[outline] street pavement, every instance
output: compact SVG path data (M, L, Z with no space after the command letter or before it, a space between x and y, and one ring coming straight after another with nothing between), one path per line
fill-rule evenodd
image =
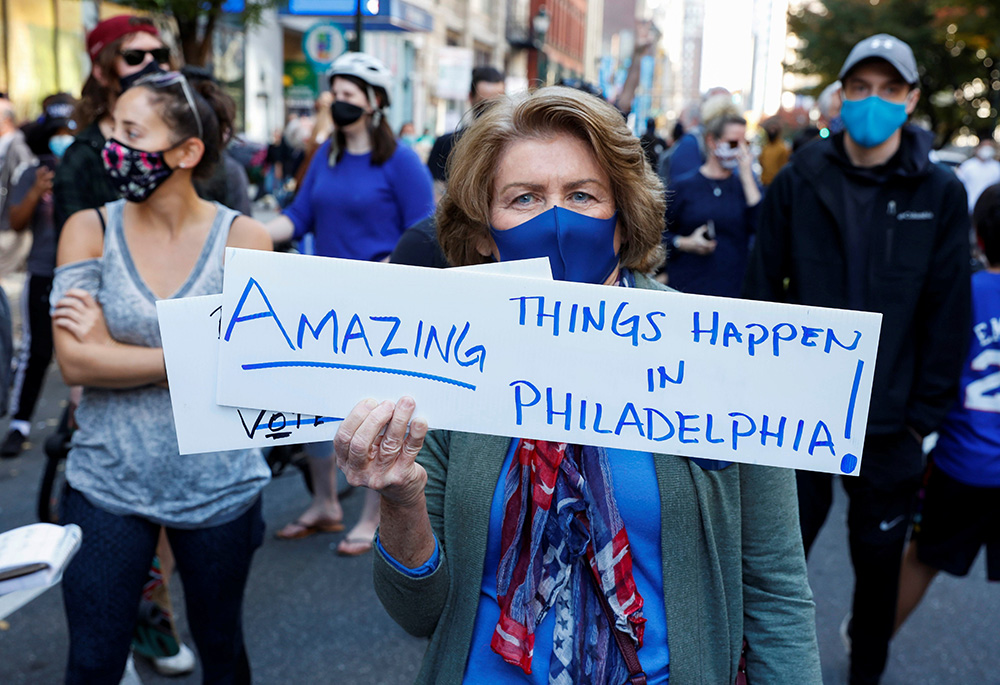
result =
M341 558L329 549L342 535L318 535L299 541L277 541L272 533L296 517L307 503L308 496L297 470L271 482L264 492L264 515L269 532L254 561L245 602L245 632L256 684L304 685L345 683L394 685L413 682L426 642L407 635L388 618L375 597L371 581L371 556ZM1000 684L1000 653L996 650L1000 611L1000 587L986 583L982 554L967 579L939 576L922 604L895 640L883 685L963 685ZM67 635L60 594L56 587L0 623L0 685L54 685L61 682L67 650ZM839 487L834 509L815 546L808 566L817 604L817 622L825 684L832 685L846 682L847 658L837 630L848 608L852 581L847 553L845 499ZM37 410L29 450L14 460L0 460L0 531L34 522L35 499L44 461L41 445L54 427L67 393L53 365ZM200 682L200 672L179 679L158 676L140 659L137 664L143 683L190 685ZM191 644L184 617L182 581L175 577L172 589L183 637ZM344 501L347 523L357 520L363 498L356 492ZM0 423L6 435L6 421Z

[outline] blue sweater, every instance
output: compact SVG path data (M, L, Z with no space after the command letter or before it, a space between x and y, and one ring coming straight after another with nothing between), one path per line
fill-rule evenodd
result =
M345 153L339 163L331 167L329 163L330 145L328 140L316 152L294 201L283 211L295 225L294 237L298 239L310 232L315 236L315 251L317 255L341 258L376 261L390 254L399 238L407 228L431 215L434 210L432 180L427 169L411 149L398 145L392 156L382 166L372 166L369 153L358 155Z

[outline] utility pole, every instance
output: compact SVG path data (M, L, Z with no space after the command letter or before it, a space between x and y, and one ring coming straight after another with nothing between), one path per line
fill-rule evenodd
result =
M358 52L362 52L362 2L365 0L357 0L356 9L354 19L354 38L350 47L350 51Z

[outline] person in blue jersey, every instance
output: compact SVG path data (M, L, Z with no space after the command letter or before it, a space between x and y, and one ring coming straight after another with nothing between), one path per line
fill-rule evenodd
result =
M972 275L973 322L969 347L957 401L939 430L939 438L930 456L922 486L910 544L905 553L901 571L896 623L897 630L918 605L927 589L939 571L965 577L982 546L986 547L987 577L992 581L1000 581L1000 396L995 392L1000 383L1000 208L1000 188L999 184L986 188L974 207L973 224L989 266Z
M431 174L412 149L398 144L383 111L388 107L393 74L377 59L367 54L350 52L334 60L330 74L334 134L316 150L294 201L267 226L276 244L313 234L316 255L370 261L387 260L404 230L430 216L435 209ZM314 488L313 500L304 513L277 533L278 539L298 539L320 532L341 532L344 528L342 511L337 495L337 470L332 458L332 445L328 442L309 445L306 450ZM338 545L338 553L352 556L369 552L378 522L378 496L369 493L359 522Z
M818 684L821 680L812 601L797 522L794 471L742 464L718 464L664 454L429 429L426 421L414 417L419 401L405 396L397 401L362 400L346 417L334 440L337 458L349 481L378 491L382 508L373 566L375 588L385 609L408 633L431 638L416 683L482 683L551 685L565 683L677 685L732 682ZM453 150L448 190L437 213L438 237L449 263L456 266L547 256L555 279L611 288L657 290L664 299L675 296L646 275L662 260L664 189L617 108L581 90L555 86L515 99L499 99L468 126Z
M754 233L761 193L752 169L752 158L746 139L746 121L729 98L713 98L703 110L703 133L707 151L706 161L699 167L674 179L668 191L667 226L663 241L668 247L667 273L669 286L686 293L736 297L740 295L748 261L751 239Z

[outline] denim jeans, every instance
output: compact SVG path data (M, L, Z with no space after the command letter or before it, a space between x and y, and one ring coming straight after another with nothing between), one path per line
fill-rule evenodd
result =
M143 587L158 540L160 526L140 517L115 515L93 505L80 493L67 486L62 503L60 523L75 523L83 529L82 546L64 573L63 594L69 628L70 648L66 677L67 685L117 685L123 675ZM242 631L242 600L253 553L262 544L264 528L259 497L249 510L233 521L213 527L194 529L167 528L167 534L183 583L188 622L200 660L205 684L242 685L252 682Z

